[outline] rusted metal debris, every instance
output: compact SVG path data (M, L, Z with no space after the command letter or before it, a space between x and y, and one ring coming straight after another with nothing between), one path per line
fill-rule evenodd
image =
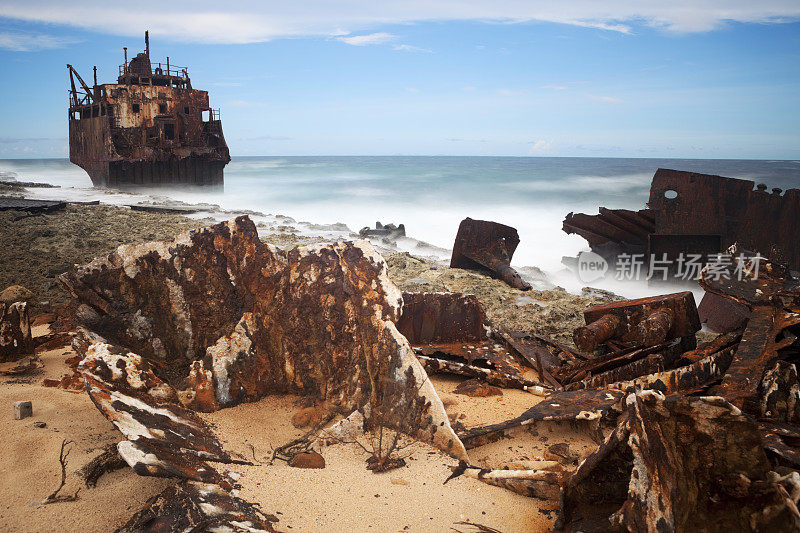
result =
M504 422L470 429L459 435L465 446L469 449L499 440L505 433L516 428L533 424L540 421L581 421L613 423L622 410L621 402L625 395L622 391L610 389L606 390L587 390L554 392L519 416Z
M66 207L66 202L59 201L39 200L8 197L0 196L0 211L11 210L25 211L29 213L47 213L62 209Z
M369 422L397 429L438 447L457 458L466 458L466 451L451 427L440 399L405 337L396 330L402 304L402 294L388 278L386 263L367 242L301 247L285 252L260 242L254 223L245 216L230 221L180 235L175 241L122 247L106 258L100 258L60 278L80 303L77 314L81 327L125 353L131 352L152 364L152 373L176 391L180 403L193 410L210 410L258 399L272 392L294 392L313 396L344 416L361 409ZM99 342L90 335L79 335L79 346Z
M701 328L699 317L692 293L687 291L668 295L616 302L590 307L583 313L587 325L576 330L574 334L575 345L587 352L593 351L606 342L616 340L634 347L651 347L678 338L691 340Z
M755 422L722 398L704 397L664 396L654 390L629 395L626 400L626 410L617 427L600 447L582 463L565 485L557 529L565 531L601 531L616 530L661 532L668 531L800 531L800 516L797 512L796 500L787 495L796 493L798 478L792 477L782 478L773 472L762 447L761 436Z
M12 362L33 354L35 345L32 337L31 330L30 316L27 302L20 302L8 303L0 302L0 363Z
M117 533L165 533L173 531L217 531L261 533L273 533L277 530L272 525L279 521L275 516L263 514L257 506L233 495L215 485L190 482L183 482L171 486L147 501L144 507L119 529Z
M721 239L719 253L736 243L767 256L774 248L784 253L783 262L793 269L800 270L800 248L797 244L797 236L800 232L800 189L781 190L777 188L768 193L766 184L757 186L753 181L682 171L659 169L653 177L648 205L655 216L656 233L682 235L718 235Z
M514 288L527 291L532 289L509 264L520 241L517 230L512 227L489 221L475 220L467 218L461 222L454 244L450 267L472 270L488 271Z
M421 293L403 292L403 311L397 323L398 331L409 340L418 359L428 371L443 372L484 379L490 384L505 387L530 388L545 387L542 383L523 375L527 361L513 346L509 346L491 327L476 296L457 293Z
M707 292L703 297L698 307L698 313L700 320L710 331L722 334L744 329L750 317L751 312L750 308L746 305L710 292Z
M646 265L653 256L659 260L665 257L673 266L668 269L668 279L683 279L676 268L680 256L718 254L737 243L764 256L770 256L794 270L800 270L800 249L797 245L797 236L800 232L800 189L766 191L768 186L753 181L659 168L653 177L647 209L638 212L600 208L600 215L570 214L565 219L563 229L568 234L576 233L585 238L593 251L613 264L621 254L643 254Z
M87 392L97 407L127 439L118 444L118 453L140 475L180 478L217 484L230 489L230 483L205 461L232 463L237 462L223 448L206 424L195 414L178 403L178 393L155 375L147 361L140 356L108 344L93 344L79 367L85 377Z
M649 210L632 211L621 209L609 209L601 207L598 215L589 215L578 213L569 213L563 222L563 231L569 234L577 234L586 239L594 252L613 263L619 254L645 254L647 250L648 235L655 232L655 223L653 215Z

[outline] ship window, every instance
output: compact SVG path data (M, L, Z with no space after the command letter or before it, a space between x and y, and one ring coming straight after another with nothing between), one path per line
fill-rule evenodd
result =
M191 114L190 113L190 107L186 106L184 109L184 113L187 115Z
M106 106L102 105L100 108L100 114L101 116L105 116L106 114Z
M98 117L99 115L99 106L93 106L92 109L92 117Z
M174 124L170 123L166 123L163 125L164 129L164 135L165 139L170 140L174 140L175 134L175 129Z
M166 104L162 104L164 103L160 104L159 105L159 112L160 114L164 114L167 112L167 108Z
M132 112L134 113L138 113L140 112L140 108L139 104L132 104Z
M209 122L210 120L210 110L207 109L202 111L202 121L205 122Z
M71 113L72 118L75 120L80 120L80 113L77 111L75 111Z

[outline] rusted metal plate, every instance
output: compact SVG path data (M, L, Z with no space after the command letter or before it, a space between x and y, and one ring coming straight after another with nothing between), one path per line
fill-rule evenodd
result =
M561 391L553 393L518 417L499 423L471 429L459 435L468 449L494 441L505 432L517 427L533 424L538 421L613 421L622 410L621 402L625 395L622 391L610 389L604 390Z
M789 305L800 302L800 280L794 278L786 267L766 257L754 258L752 253L735 244L729 249L720 263L715 265L708 265L703 269L699 285L708 292L716 294L750 307L768 305Z
M708 291L703 297L698 308L698 313L701 323L705 324L708 329L713 332L723 334L743 329L746 325L750 317L751 311L748 306Z
M197 415L178 404L176 391L153 374L150 366L141 356L107 344L96 344L91 346L79 368L84 377L89 395L98 408L127 439L118 444L119 455L140 475L181 478L218 484L227 484L221 475L204 461L228 463L235 462L223 448L206 424Z
M675 531L768 530L795 531L800 530L800 521L793 503L787 503L783 487L769 475L770 465L763 450L759 430L752 420L723 399L716 397L692 398L677 396L666 397L654 391L645 391L627 396L626 410L617 427L595 453L585 460L565 486L557 529L572 531L619 530L653 532Z
M442 344L485 340L487 336L487 320L483 309L477 298L473 295L458 293L434 293L404 292L402 313L397 323L397 330L406 337L414 347L429 344Z
M589 307L583 314L587 326L576 329L574 336L576 345L584 351L590 352L609 340L618 340L636 346L651 346L678 338L691 338L701 327L693 294L688 291L672 294L611 303Z
M790 189L781 194L781 190L768 192L766 186L758 187L753 181L665 169L658 169L653 178L648 205L655 215L656 232L670 234L708 234L721 236L723 249L738 243L767 257L774 247L782 251L789 266L796 270L800 269L800 247L797 242L797 236L800 232L800 189ZM667 195L667 191L674 191L675 197L671 194Z
M800 422L800 386L796 365L785 361L777 361L773 367L764 373L760 389L759 413L761 417L789 423L795 423Z
M435 357L417 352L418 359L428 373L441 372L483 379L488 383L501 387L525 389L534 389L545 388L544 384L535 380L524 377L520 372L507 372L473 364ZM439 354L447 357L450 353L432 351L433 355Z
M532 289L509 264L520 241L517 230L509 226L489 221L475 220L467 218L461 222L454 244L450 267L474 270L487 270L504 281L512 287L523 290Z
M589 242L591 248L595 251L610 243L620 245L619 251L624 251L628 253L642 253L646 251L648 235L655 231L655 227L653 215L649 209L635 211L620 209L609 209L601 207L598 215L589 215L578 213L569 213L563 223L563 231L569 234L578 234Z
M234 533L275 533L274 524L279 521L276 517L264 514L257 506L231 494L214 485L197 483L183 482L169 487L146 502L145 506L133 516L119 529L117 533L166 533L174 531L224 531Z
M653 259L658 262L651 264L654 268L648 281L650 285L679 283L694 286L699 270L693 271L685 266L690 258L697 258L697 264L702 265L710 255L718 253L722 248L720 235L682 235L660 234L653 233L649 235L647 256L648 260Z
M779 308L768 306L760 306L753 309L752 315L734 356L733 360L716 392L738 407L749 412L758 412L758 390L765 372L772 367L779 357L778 351L794 342L795 338L779 338L780 333L786 328L800 323L800 314L787 312Z

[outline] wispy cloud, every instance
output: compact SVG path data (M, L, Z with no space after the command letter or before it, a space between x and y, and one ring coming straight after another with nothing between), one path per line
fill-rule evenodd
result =
M413 52L428 53L432 53L433 51L429 49L424 48L406 44L394 45L393 48L394 50L403 51Z
M624 102L624 100L615 97L599 95L591 94L587 94L587 98L591 100L603 103L610 104L620 104Z
M357 46L362 46L382 44L396 40L397 36L389 33L380 32L376 33L362 35L346 36L337 37L338 40L350 45Z
M19 52L32 52L44 50L62 48L75 43L77 40L59 37L43 34L36 34L12 32L0 32L0 49L2 49Z
M138 36L142 28L149 27L152 36L181 41L223 43L242 43L261 42L283 37L310 36L342 37L344 43L364 46L385 33L351 35L380 25L401 24L428 21L445 21L464 20L511 23L534 21L552 22L599 29L610 32L631 33L636 27L647 26L678 33L711 31L730 23L782 23L800 20L800 3L795 0L762 0L758 2L739 0L673 0L669 2L633 2L629 0L573 0L566 2L503 0L461 0L457 2L409 2L405 0L384 0L377 2L362 0L344 0L333 3L327 0L309 0L302 2L271 2L243 0L226 7L212 0L141 0L135 3L118 3L101 0L72 0L66 3L47 0L3 0L0 4L0 16L18 20L68 25L117 35ZM58 42L43 40L37 46L54 47ZM30 49L31 45L16 43L17 48Z
M562 85L551 84L548 84L540 86L540 88L545 89L550 89L559 91L566 90L568 86Z
M412 87L407 87L405 90L406 92L414 94L417 94L421 92L418 88Z

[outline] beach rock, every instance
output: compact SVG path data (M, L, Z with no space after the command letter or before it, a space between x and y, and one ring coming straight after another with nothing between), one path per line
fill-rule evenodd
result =
M14 303L0 303L0 362L16 361L34 352L34 342L32 336L28 306L27 302L16 302Z
M291 421L292 425L297 428L302 428L315 427L325 420L328 410L323 406L312 406L301 409L292 416Z
M453 392L459 394L474 397L502 396L504 392L500 388L489 384L483 381L476 379L471 379L463 382L458 385Z
M17 420L21 420L33 416L33 410L31 401L15 401L14 404L14 418Z
M205 392L191 397L185 391L207 386L210 371L218 407L258 400L266 394L292 392L311 396L345 416L360 409L371 427L385 425L431 443L458 458L466 458L465 449L450 426L441 401L407 341L395 328L402 305L402 294L388 278L385 260L365 241L299 247L285 252L260 241L254 224L247 216L179 235L174 241L121 246L113 253L63 275L60 279L81 304L78 320L85 329L107 340L110 344L154 363L152 368L162 382L170 385L190 407L199 397L204 409L212 407ZM202 360L202 372L194 363Z
M297 468L316 469L323 469L326 465L324 457L318 453L313 451L307 452L300 453L293 457L289 462L289 466Z
M25 287L18 285L12 285L4 289L0 294L0 302L8 304L11 304L15 302L24 302L35 303L35 297L33 293Z

